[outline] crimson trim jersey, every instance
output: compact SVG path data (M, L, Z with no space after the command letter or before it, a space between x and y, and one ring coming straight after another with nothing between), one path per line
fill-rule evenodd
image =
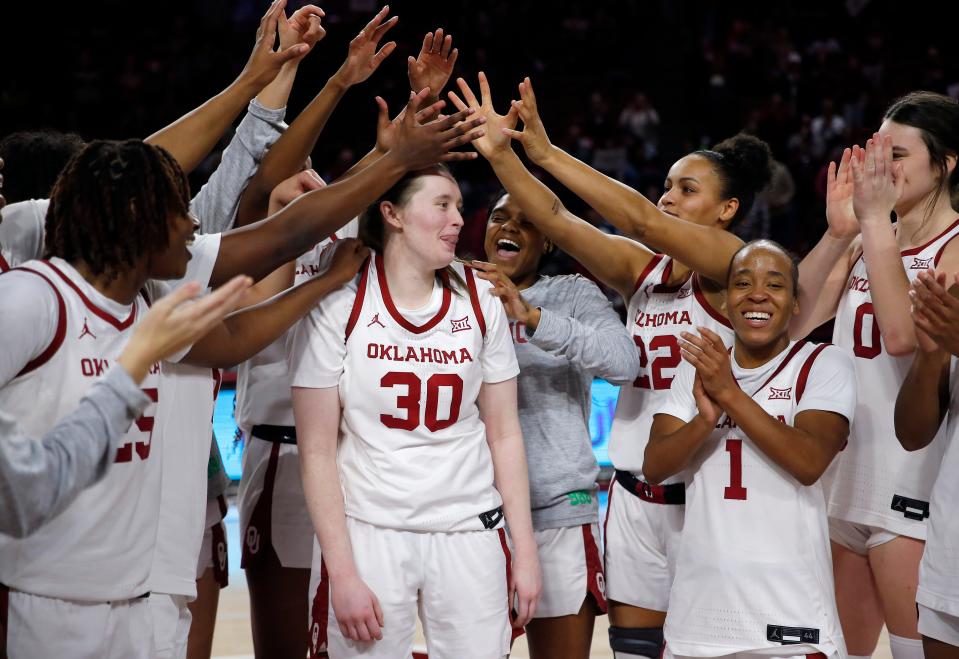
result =
M861 254L849 273L845 293L839 302L832 341L854 357L860 395L848 445L833 464L826 477L830 517L855 523L876 526L901 535L925 540L931 488L940 466L944 442L936 441L920 451L909 452L903 449L895 434L893 408L899 389L912 362L912 355L894 357L886 353L874 311L865 261ZM941 234L924 245L901 251L903 267L911 282L920 272L937 265L945 246L959 234L959 219Z
M834 595L825 499L820 482L806 487L768 457L729 417L723 415L684 473L686 482L686 510L665 626L665 640L674 655L715 656L741 652L786 655L823 652L827 657L845 650ZM856 381L851 361L839 348L794 341L771 361L756 369L741 369L732 354L732 371L742 389L772 417L792 426L798 413L808 410L831 411L852 420L856 397ZM678 370L668 400L659 412L689 423L699 412L692 392L695 369L685 361Z
M490 294L490 283L475 279L472 270L456 263L452 267L467 284L467 290L451 290L452 283L443 271L443 283L436 282L430 301L418 310L399 309L391 296L381 254L369 259L355 280L330 296L295 328L290 368L293 387L322 388L338 386L341 405L338 458L346 515L376 526L400 530L449 532L501 527L501 497L494 487L492 460L477 403L481 385L515 378L519 371L502 304Z
M0 582L18 590L49 597L98 602L128 599L144 594L155 541L159 501L158 493L161 459L159 447L152 444L153 422L158 395L159 365L154 365L140 387L153 401L137 419L119 445L115 462L102 480L80 493L69 507L29 537L18 540L0 535ZM84 291L90 287L68 263L56 258L49 261L30 261L2 276L11 278L19 273L41 278L53 289L59 305L56 337L46 350L0 389L0 408L14 416L32 436L42 436L77 405L92 384L115 363L149 304L142 292L120 317L100 307ZM157 297L157 290L148 283L148 296Z
M727 319L710 305L703 292L699 276L694 274L677 286L667 285L674 263L672 257L656 254L637 280L634 292L628 302L627 329L639 351L641 367L635 382L621 386L610 435L609 456L616 469L641 474L644 454L654 414L666 399L677 368L681 362L680 331L696 332L696 327L705 327L719 335L727 346L732 345L733 335Z

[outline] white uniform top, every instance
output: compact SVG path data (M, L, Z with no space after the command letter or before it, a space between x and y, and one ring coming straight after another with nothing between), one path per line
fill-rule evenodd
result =
M912 356L894 357L885 352L874 313L865 261L860 255L849 274L846 291L839 303L834 327L833 342L854 356L860 394L857 405L856 422L852 427L848 444L828 472L826 480L830 517L855 523L877 526L900 535L925 539L930 491L938 470L942 455L942 442L934 442L923 450L906 452L897 440L894 428L894 405L899 389L912 362ZM959 233L959 220L939 236L923 246L902 251L902 263L911 282L920 272L937 265L945 245Z
M147 589L154 592L196 597L196 563L200 550L205 523L207 476L207 464L209 459L215 391L219 384L219 370L210 368L163 362L159 387L162 404L158 407L154 435L163 445L159 516L156 535L156 546ZM182 282L194 281L207 288L219 251L221 234L197 235L191 249L192 257L188 273Z
M4 271L32 259L38 259L42 256L45 219L49 203L48 199L30 200L8 204L0 212L0 272Z
M152 441L155 405L151 404L131 427L118 450L115 463L103 479L80 494L63 512L26 539L16 540L0 534L0 583L32 594L85 601L125 600L144 594L155 540L159 502L161 446ZM147 298L156 299L166 292L164 285L150 282L132 305L122 305L103 296L66 262L57 258L47 261L30 261L0 277L0 298L27 295L40 307L52 302L54 311L43 315L52 322L48 328L24 315L20 324L16 315L4 313L0 324L14 347L32 341L43 345L17 358L31 361L11 378L4 375L0 380L0 407L18 419L28 432L40 437L62 417L75 409L88 388L116 361L148 306ZM158 398L159 365L154 366L140 387L156 402Z
M645 450L653 417L667 397L675 372L681 361L679 338L682 331L696 332L696 327L705 327L719 335L727 346L732 345L733 333L726 318L710 305L702 291L698 275L694 275L678 286L666 286L675 261L670 257L657 253L638 279L634 292L628 303L627 328L639 351L641 369L633 384L621 386L610 435L609 456L615 468L641 476ZM676 477L666 482L677 482L682 478Z
M822 652L828 656L845 651L835 603L824 492L820 483L805 487L761 451L725 414L686 470L686 511L665 627L666 642L676 655L713 656L741 652L796 655ZM742 369L731 356L733 374L741 387L769 414L792 426L796 415L805 410L832 411L852 420L856 398L856 381L851 359L835 346L792 342L784 351L758 369ZM687 422L697 415L697 407L692 391L695 368L683 361L662 412ZM783 643L798 643L784 650Z
M956 511L959 500L959 399L959 368L954 356L951 361L950 398L948 413L944 423L945 431L939 433L934 442L944 443L944 456L932 490L930 506L931 511L927 529L928 535L919 569L919 584L916 601L929 608L959 617L959 516Z
M291 379L294 387L324 388L338 386L342 410L339 433L338 463L346 515L376 526L401 530L447 532L501 527L501 498L494 486L492 460L476 401L483 383L496 383L515 377L519 371L502 304L490 294L488 282L474 278L472 270L454 262L453 266L466 282L469 290L452 293L449 287L436 283L429 303L417 310L398 310L390 295L381 255L374 255L356 279L333 294L296 327L291 354Z
M238 426L247 433L254 425L263 424L293 427L294 423L290 393L290 379L286 360L288 344L293 334L292 328L255 356L239 365L237 371L235 416ZM357 237L358 223L355 217L350 223L297 259L294 286L323 272L326 268L320 265L320 256L332 240Z

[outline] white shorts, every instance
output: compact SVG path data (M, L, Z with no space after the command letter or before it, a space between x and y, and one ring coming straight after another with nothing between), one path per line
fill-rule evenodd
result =
M188 638L192 617L188 605L189 597L182 595L174 595L158 593L151 593L148 599L150 611L153 620L154 654L155 659L186 659Z
M679 538L683 525L685 506L647 502L630 492L614 479L610 484L607 514L604 524L604 552L607 599L629 605L657 611L666 611L674 572Z
M510 564L508 543L504 530L446 533L411 532L380 528L347 517L346 522L359 575L377 597L384 616L383 639L371 642L356 642L343 638L329 602L329 590L321 575L326 572L322 562L313 566L311 618L311 656L317 656L317 651L327 644L330 656L338 659L352 657L393 659L412 655L417 612L422 622L430 659L498 659L509 654L512 628L509 619L507 578Z
M208 502L206 525L197 562L196 579L200 579L208 569L212 569L216 581L220 588L225 588L228 584L229 567L228 562L228 550L225 526L222 521L226 513L226 503L222 496Z
M296 445L276 443L243 434L249 438L243 452L243 466L237 501L243 545L241 567L248 568L265 556L268 549L272 547L282 567L309 569L311 564L313 528L307 508L301 480L298 452Z
M572 615L576 615L580 610L586 597L592 595L602 613L606 611L605 584L599 549L599 530L597 524L585 524L577 526L534 531L542 574L542 587L541 596L534 618L545 618Z
M16 591L9 591L6 626L6 648L10 658L69 657L73 659L148 659L154 656L152 618L147 598L104 603L89 603L38 596ZM4 612L0 606L0 619Z
M918 612L918 630L921 635L946 643L953 646L959 647L959 617L927 607L921 604L917 604Z
M712 657L711 655L710 659L839 659L840 654L826 655L820 652L809 654L768 654L761 654L753 652L740 652ZM702 659L702 657L692 657L673 654L670 650L667 643L663 653L661 659ZM784 650L790 646L784 646Z
M861 556L866 556L869 550L900 537L898 534L879 527L856 523L834 518L828 518L830 540Z

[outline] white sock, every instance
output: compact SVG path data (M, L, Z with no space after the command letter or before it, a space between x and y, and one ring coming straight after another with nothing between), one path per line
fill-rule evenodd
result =
M911 639L889 634L890 647L893 659L924 659L923 645L921 639Z

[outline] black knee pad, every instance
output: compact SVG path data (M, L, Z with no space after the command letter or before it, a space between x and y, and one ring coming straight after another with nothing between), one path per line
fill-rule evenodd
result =
M609 631L610 646L615 653L620 652L630 656L639 656L651 659L658 659L662 655L664 644L663 628L627 628L610 626Z

